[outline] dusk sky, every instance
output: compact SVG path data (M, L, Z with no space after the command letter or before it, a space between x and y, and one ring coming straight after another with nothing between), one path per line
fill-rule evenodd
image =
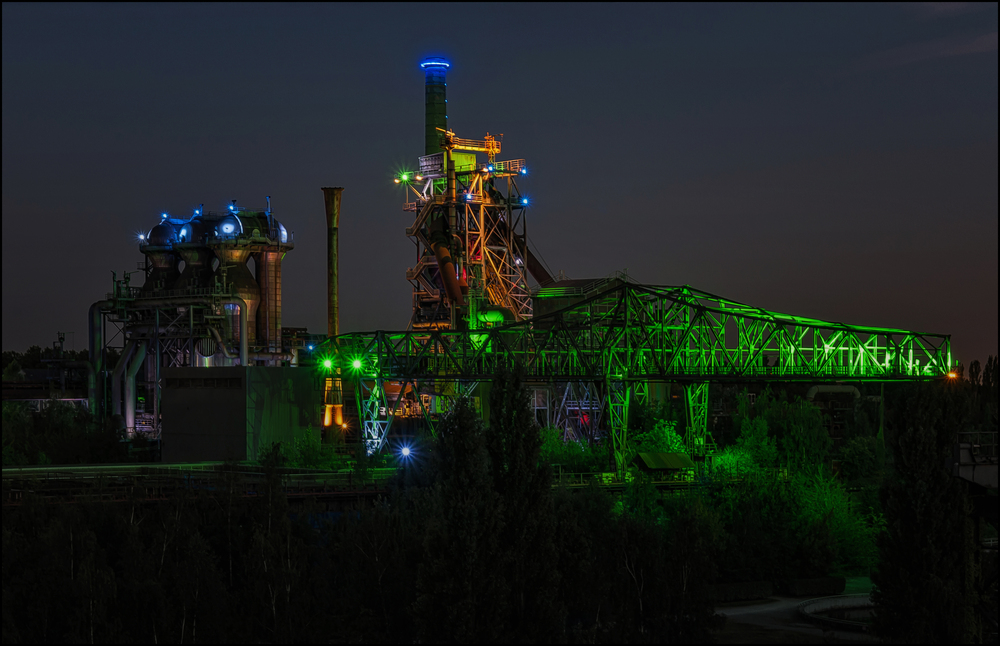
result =
M448 78L449 124L461 138L504 133L502 158L525 158L530 172L521 189L532 198L528 234L550 268L576 278L601 277L624 268L639 283L692 286L758 307L833 321L952 334L954 356L966 363L997 353L998 267L998 10L995 4L709 5L306 4L60 5L3 3L3 349L21 351L68 331L67 347L86 348L87 307L111 289L111 271L134 270L143 259L134 236L156 224L162 211L187 216L199 203L218 211L235 198L241 206L264 207L266 194L296 243L283 262L283 325L325 332L325 225L322 186L344 186L341 227L341 331L405 328L412 292L404 271L415 263L403 190L391 182L395 170L414 167L424 148L422 57L442 54L453 62Z

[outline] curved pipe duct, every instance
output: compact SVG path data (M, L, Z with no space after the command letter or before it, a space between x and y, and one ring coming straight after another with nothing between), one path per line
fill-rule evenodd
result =
M449 247L449 236L447 230L447 220L442 214L432 218L429 227L429 241L438 263L439 271L447 295L450 300L459 306L465 305L457 275L456 266L452 259Z
M112 378L111 412L113 416L122 414L122 378L138 342L134 339L130 339L125 347L117 365L114 370Z
M127 432L131 435L135 433L136 399L136 390L135 381L137 373L145 359L146 353L146 342L139 342L133 359L128 366L125 377L125 419Z

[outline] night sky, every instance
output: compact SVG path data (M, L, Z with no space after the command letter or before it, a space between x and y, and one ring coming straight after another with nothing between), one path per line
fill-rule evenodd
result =
M412 291L403 274L415 262L402 189L391 182L395 170L414 167L423 149L423 79L419 59L436 53L452 60L448 89L450 125L461 138L504 133L502 158L526 158L530 172L521 187L530 196L529 235L549 267L575 278L600 277L625 268L637 282L691 286L767 309L843 322L952 334L954 353L966 363L997 353L998 90L997 5L940 4L886 5L373 5L55 5L3 3L3 349L52 344L58 330L69 332L67 347L86 348L86 309L111 289L111 271L133 270L142 259L134 236L156 224L162 211L188 216L199 203L218 211L235 198L241 206L262 207L270 194L276 215L295 236L296 248L284 258L283 324L325 333L325 224L321 186L343 186L341 249L341 331L405 328Z

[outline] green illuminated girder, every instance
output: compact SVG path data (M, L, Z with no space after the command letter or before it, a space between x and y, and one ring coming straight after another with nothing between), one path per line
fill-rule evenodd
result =
M360 378L355 378L355 395L358 406L362 440L369 454L376 452L384 445L392 418L385 392L382 379L371 380Z
M629 382L621 381L608 381L607 385L609 417L608 424L608 431L612 439L616 468L617 473L623 473L627 467L628 447L627 428L629 405L632 392L632 387Z
M951 367L950 336L884 328L861 327L775 313L730 301L687 287L662 287L622 283L599 292L581 295L579 303L555 312L505 326L467 331L458 330L379 332L341 335L334 340L343 356L364 358L356 377L396 381L489 381L499 368L521 366L528 382L619 384L628 391L650 381L706 384L712 381L881 381L927 379L943 376ZM693 438L706 438L707 386L697 386L688 399ZM623 419L612 414L607 423L625 451L627 441ZM627 411L627 405L613 403L609 392L608 406ZM545 289L534 298L545 298Z
M696 455L703 455L710 452L709 439L707 425L708 420L709 382L689 382L684 385L685 398L687 407L688 421L688 426L685 440L689 454Z

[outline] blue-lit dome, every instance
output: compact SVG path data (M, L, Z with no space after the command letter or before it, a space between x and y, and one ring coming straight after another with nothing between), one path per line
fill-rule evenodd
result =
M231 215L224 218L216 224L215 231L218 236L225 237L233 237L243 233L243 226L239 217L235 215Z
M197 217L181 226L178 236L177 242L181 244L200 243L204 243L205 233L205 225L200 217Z
M167 222L163 222L152 228L146 240L147 244L153 246L169 246L176 241L176 233L174 227Z

